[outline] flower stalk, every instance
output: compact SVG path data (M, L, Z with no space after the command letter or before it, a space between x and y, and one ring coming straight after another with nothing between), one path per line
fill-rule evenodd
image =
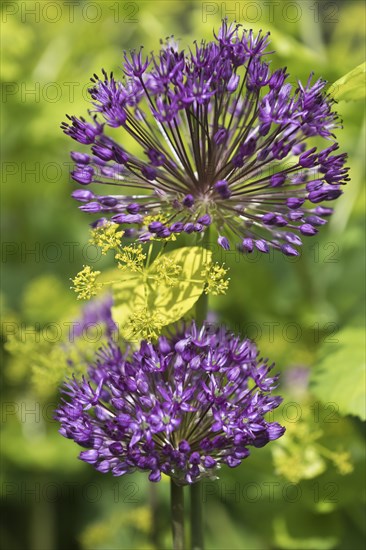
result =
M208 294L203 293L197 302L195 310L195 317L197 324L202 325L205 323L207 317L208 309ZM203 236L200 242L203 247L209 249L210 240L210 230L208 227Z
M191 550L203 550L204 548L203 516L202 504L201 499L201 481L190 486L190 499L191 535Z
M173 545L173 550L185 550L184 519L184 486L177 484L172 478L170 483L171 491L171 521L172 525Z
M190 485L190 518L191 540L191 550L204 550L203 516L201 497L201 481ZM208 307L208 294L203 293L199 299L196 306L196 313L195 317L198 323L203 325L207 319ZM210 232L209 229L204 233L202 245L207 248L209 247L209 236Z

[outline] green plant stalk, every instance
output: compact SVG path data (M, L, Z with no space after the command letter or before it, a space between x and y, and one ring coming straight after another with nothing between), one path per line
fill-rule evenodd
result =
M208 294L203 293L198 300L196 305L195 318L197 325L202 325L206 321L208 310ZM207 249L210 249L210 228L208 227L205 232L201 241L202 242L197 242L197 245L200 245Z
M201 482L196 482L190 486L190 515L191 537L191 550L204 550L203 518L201 496ZM202 294L197 303L196 308L196 315L195 319L198 326L202 325L206 319L208 310L208 295Z
M204 550L203 518L201 494L201 482L196 482L190 486L190 515L191 537L191 550ZM207 320L208 306L208 294L203 293L197 302L195 319L198 326L200 326ZM209 248L209 227L205 232L203 239L201 243L205 248Z
M173 550L186 550L185 544L184 531L184 486L177 485L172 478L170 482L171 486L171 518L173 541Z
M190 507L191 529L191 550L204 550L203 516L201 497L201 482L196 482L190 486Z
M208 295L206 294L202 294L199 299L196 305L196 312L195 319L197 326L201 326L206 321L208 309Z
M149 485L149 501L152 520L150 532L150 538L153 548L160 548L160 533L161 529L159 509L158 495L157 488L157 484L151 483Z

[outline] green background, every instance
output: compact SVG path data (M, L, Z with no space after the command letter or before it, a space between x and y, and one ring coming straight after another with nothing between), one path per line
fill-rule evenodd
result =
M69 152L74 146L58 127L66 114L85 115L89 76L103 68L118 75L123 50L144 45L146 51L159 48L159 39L174 34L183 48L202 38L210 39L225 15L255 29L271 30L274 67L287 66L291 82L306 80L311 71L332 83L364 61L365 11L363 2L264 1L249 2L148 1L114 2L5 2L2 6L2 232L3 340L14 330L28 329L22 347L4 352L2 422L2 543L7 550L110 549L170 548L168 483L163 480L152 494L144 474L116 479L97 473L77 460L77 446L59 436L51 412L58 398L54 387L40 397L31 381L35 350L48 355L52 339L46 328L73 313L75 298L69 290L69 279L86 263L94 264L95 250L87 246L89 216L78 211L70 195L74 187L69 176ZM278 255L242 256L223 252L220 259L230 266L231 285L226 296L213 299L210 305L220 319L239 332L256 339L263 354L270 357L283 373L281 390L286 404L279 412L279 421L287 422L288 430L282 446L257 450L239 469L224 469L216 486L210 482L202 487L208 549L352 549L363 548L364 458L363 332L364 228L364 176L365 114L362 101L351 99L337 106L345 128L336 132L342 151L348 151L351 179L331 221L316 237L305 240L302 257L291 259ZM334 462L334 453L350 452L353 471L341 476ZM151 518L149 504L156 497L160 503L155 518ZM304 382L301 373L311 377L310 389ZM294 463L302 466L295 483Z

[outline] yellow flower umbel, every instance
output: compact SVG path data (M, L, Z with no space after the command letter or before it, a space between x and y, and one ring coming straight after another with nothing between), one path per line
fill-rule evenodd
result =
M179 282L178 278L182 271L182 266L175 263L172 259L165 256L162 256L156 268L156 271L158 275L164 282L167 286L172 287L176 286Z
M341 449L334 450L330 449L320 442L325 432L315 424L312 415L311 401L303 404L301 411L301 416L296 422L290 421L285 421L286 432L286 436L276 443L271 449L276 470L276 473L281 475L293 483L298 483L302 480L315 478L326 470L328 460L333 464L341 475L347 475L353 471L352 457L349 452Z
M143 251L142 245L128 245L117 250L115 257L118 262L118 268L122 270L127 269L133 272L142 272L144 268L144 263L146 259L146 255Z
M77 299L80 300L81 299L88 300L94 296L97 295L98 291L102 288L101 284L96 282L97 277L100 275L101 271L95 271L89 266L84 266L83 270L78 273L72 281L74 284L73 288L78 295Z
M128 269L133 272L143 272L144 264L147 256L143 253L143 249L141 245L135 245L121 246L121 239L124 235L124 231L117 231L118 227L118 224L111 222L105 222L104 224L94 228L91 232L90 242L100 248L103 255L104 255L110 250L115 250L115 257L118 263L118 267L122 270Z
M133 315L129 318L128 325L128 330L131 340L135 339L151 341L157 339L159 336L164 323L160 315L156 313L151 312L146 308L141 308L134 311Z
M206 277L206 284L204 292L208 294L216 295L225 294L228 288L230 279L225 277L228 272L228 269L218 263L209 263L205 269L201 274Z
M331 457L330 457L333 463L341 475L346 475L352 472L354 469L352 462L351 454L347 451L342 451L338 452L333 452Z
M101 248L102 255L105 255L107 251L118 248L121 243L121 239L124 234L124 231L117 231L119 225L115 223L108 221L102 225L95 228L91 231L90 243Z

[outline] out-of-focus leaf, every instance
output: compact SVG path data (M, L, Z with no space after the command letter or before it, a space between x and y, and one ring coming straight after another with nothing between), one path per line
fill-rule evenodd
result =
M94 360L96 351L107 342L106 332L107 328L103 319L97 322L97 316L94 323L83 322L83 310L70 292L56 276L45 275L31 281L24 293L22 304L23 317L30 323L21 322L6 311L6 303L4 306L5 310L4 325L5 348L10 356L5 368L6 380L12 384L23 383L31 378L36 395L42 399L46 399L54 394L64 379L74 373L78 376L84 374L88 364ZM105 297L105 290L100 294ZM93 301L96 307L97 301Z
M73 442L60 436L56 429L46 430L47 426L52 420L55 403L43 404L41 408L39 402L22 400L18 405L19 423L14 419L8 420L2 432L2 453L3 459L20 468L28 469L32 468L46 472L51 472L59 469L61 464L63 473L82 470L82 464L76 458L80 450ZM49 419L46 423L45 418Z
M276 544L280 548L286 550L312 550L315 548L319 550L330 550L334 548L338 541L337 537L333 536L320 536L299 538L291 536L287 527L285 518L279 516L274 522L274 527Z
M207 545L211 550L220 550L224 548L230 548L230 550L240 550L244 548L254 550L260 550L264 548L264 541L262 537L262 533L255 533L250 530L247 525L242 523L240 527L234 523L225 505L217 501L207 506L208 517L213 517L220 518L220 521L214 521L210 522L207 537L208 538ZM243 543L245 540L245 547Z
M340 413L355 415L366 421L366 410L365 406L366 396L365 365L365 341L364 330L359 327L350 327L338 333L339 343L323 345L320 352L320 359L311 377L311 389L318 398L325 402L333 402L338 405Z
M286 32L284 32L277 26L270 23L266 23L265 27L261 21L256 22L252 21L250 26L255 32L259 32L263 28L270 33L271 47L276 51L276 55L285 58L300 60L301 59L303 63L310 62L319 63L319 52L312 49L293 36Z
M329 89L329 94L333 96L338 101L360 100L366 98L366 81L365 77L366 73L366 62L364 62L343 76L331 85Z
M142 550L152 550L152 547L145 543L145 539L151 529L151 512L148 506L140 506L122 512L117 511L103 519L88 525L82 533L80 539L83 548L87 549L91 548L100 549L106 548L106 544L111 549L125 549L138 546ZM121 540L121 533L123 533L123 540Z
M364 61L364 50L362 46L366 39L365 10L364 2L343 2L342 4L322 3L325 10L324 16L330 18L334 17L339 18L339 24L332 25L332 30L327 42L327 53L329 66L329 70L334 71L335 76L342 75Z
M55 322L65 315L65 311L70 312L70 315L77 311L75 296L70 290L67 285L63 283L61 279L54 275L50 274L46 274L32 280L28 285L23 296L23 314L26 320L30 322L44 323Z
M95 355L98 349L107 343L107 338L101 334L97 334L96 340L86 339L82 336L76 337L70 345L61 342L60 345L50 345L45 353L37 353L37 349L33 348L29 363L32 374L32 384L37 395L42 399L48 398L55 393L65 379L74 375L79 378L86 373L88 364L95 362Z

